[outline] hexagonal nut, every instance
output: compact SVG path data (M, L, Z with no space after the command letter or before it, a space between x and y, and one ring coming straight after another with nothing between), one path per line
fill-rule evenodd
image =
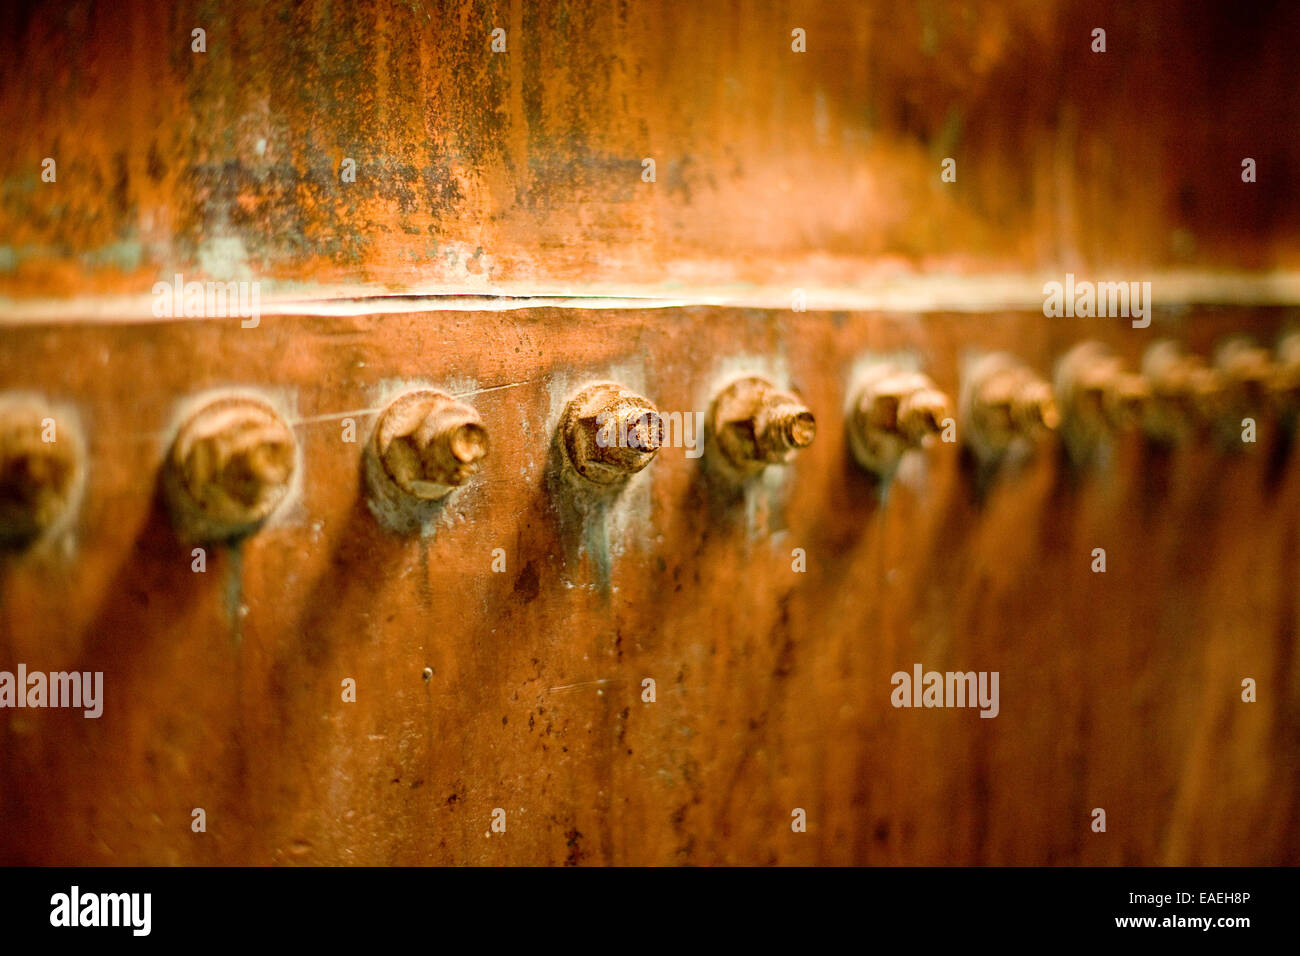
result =
M26 548L60 524L70 513L81 481L84 457L83 445L75 426L35 399L13 398L0 401L0 547Z
M1126 371L1120 358L1102 343L1090 341L1074 346L1058 363L1055 384L1056 393L1060 399L1065 428L1077 437L1096 440L1104 430L1125 430L1139 425L1151 393L1150 388L1143 376Z
M1143 357L1142 372L1150 388L1150 399L1145 408L1143 426L1150 438L1164 442L1177 442L1189 437L1203 426L1211 424L1225 416L1229 404L1225 379L1221 373L1207 366L1201 358L1186 351L1179 343L1172 340L1160 340L1150 345Z
M475 409L440 391L423 389L399 395L382 413L375 429L373 450L387 477L405 494L424 501L439 500L465 484L479 469L489 450L488 433Z
M795 394L781 390L765 379L750 375L731 382L718 393L711 405L708 416L708 430L725 468L743 477L759 472L768 465L789 463L797 451L811 445L816 435L816 422L813 413Z
M1245 336L1236 336L1225 342L1216 350L1214 364L1231 387L1243 390L1248 395L1257 396L1263 393L1277 373L1270 352Z
M983 357L972 366L963 384L962 410L969 426L963 431L967 441L978 454L985 457L1000 455L1009 450L1013 444L1029 442L1057 429L1061 416L1051 385L1012 356L997 353Z
M601 485L616 485L646 467L653 459L664 442L664 423L657 409L649 400L615 383L599 383L583 389L566 406L558 428L558 438L567 463L574 473L586 480Z
M1300 405L1300 331L1289 330L1280 337L1277 348L1275 365L1276 373L1270 387L1279 405L1284 409L1293 410Z
M296 467L296 442L291 430L270 405L257 398L242 395L219 398L205 404L182 424L168 454L164 472L164 487L174 519L183 536L198 540L220 540L241 536L258 528L286 496Z
M925 374L882 362L868 372L857 390L847 419L851 449L858 464L880 475L893 472L905 451L920 447L942 430L942 422L951 415L949 400Z

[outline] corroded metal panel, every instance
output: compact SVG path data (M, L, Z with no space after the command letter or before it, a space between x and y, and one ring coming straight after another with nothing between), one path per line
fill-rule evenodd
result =
M7 710L0 725L2 853L6 861L99 863L714 863L1277 863L1295 861L1296 585L1298 470L1286 444L1224 456L1207 443L1168 453L1124 443L1108 466L1075 472L1049 443L1032 462L981 487L956 446L940 444L896 478L887 497L853 461L845 431L845 392L855 364L868 354L913 352L945 392L958 394L962 355L1012 347L1040 372L1078 338L1107 340L1134 366L1140 345L1126 325L1092 319L1056 327L1031 314L910 316L699 309L571 314L560 310L266 319L254 330L232 321L10 329L0 360L0 386L51 391L73 404L89 448L85 502L65 537L0 569L0 664L105 672L107 700L97 721L69 711ZM566 400L589 381L622 380L664 410L705 410L719 384L744 370L797 389L818 417L817 441L761 484L738 496L710 480L709 461L666 446L610 506L585 509L556 477L551 436ZM247 387L283 411L298 440L301 480L273 522L238 545L211 547L203 574L176 535L158 485L159 466L193 395ZM441 388L475 407L492 439L490 458L418 535L386 530L368 506L361 447L389 395L408 384ZM999 670L1001 714L892 708L890 675L918 663L940 670ZM1197 350L1245 326L1268 339L1286 320L1280 309L1156 318ZM1259 681L1260 704L1238 702L1241 676ZM1086 825L1095 805L1111 814L1104 840ZM494 808L507 811L508 833L487 835ZM1089 572L1093 547L1108 549L1107 574ZM192 808L206 808L208 832L190 832ZM791 833L790 812L807 810L808 833ZM356 702L341 700L344 679L356 680ZM643 679L656 680L656 702L643 702ZM807 572L794 571L793 549L805 549Z
M102 710L0 707L0 863L805 864L1292 864L1299 861L1297 633L1300 481L1294 444L1300 349L1300 205L1294 3L1208 10L1202 4L813 2L185 3L17 3L0 48L0 679L21 669L103 674ZM894 678L913 669L999 674L997 709L899 707ZM1075 314L1074 283L1130 281L1144 305L1103 319ZM601 445L599 415L611 413L630 444Z

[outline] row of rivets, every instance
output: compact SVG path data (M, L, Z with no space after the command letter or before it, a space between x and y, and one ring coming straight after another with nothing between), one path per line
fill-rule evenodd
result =
M1005 352L981 356L964 369L959 409L965 441L980 459L990 462L1059 428L1070 450L1087 452L1108 433L1140 427L1153 441L1178 442L1226 417L1258 408L1290 409L1300 401L1300 332L1284 337L1276 355L1240 337L1219 348L1213 367L1172 341L1157 342L1146 351L1140 373L1126 370L1119 358L1102 344L1085 341L1058 361L1054 385ZM218 541L250 533L270 516L287 495L295 473L297 448L293 432L268 403L240 394L208 401L181 424L164 463L163 486L174 519L184 537ZM443 392L423 388L400 395L379 416L367 451L375 466L367 471L371 494L420 502L438 501L475 475L489 451L488 432L475 409ZM0 544L23 546L47 533L71 509L80 478L83 452L74 428L57 440L54 415L34 399L14 398L0 402ZM555 438L568 470L581 482L612 489L649 465L665 442L664 419L651 401L613 382L588 386L567 402ZM787 463L816 438L816 418L796 395L752 375L732 381L716 395L705 418L715 472L741 483L771 465ZM922 372L883 359L867 369L851 397L846 421L851 452L860 466L879 475L891 475L906 451L921 447L952 423L949 398Z
M663 418L652 402L614 383L601 383L587 388L568 403L560 423L559 438L567 463L578 477L597 485L616 485L647 466L665 442ZM717 449L716 466L720 472L741 482L772 464L789 463L796 451L811 444L816 434L815 417L796 395L780 390L762 378L750 376L729 383L715 398L706 417L706 432L712 436Z

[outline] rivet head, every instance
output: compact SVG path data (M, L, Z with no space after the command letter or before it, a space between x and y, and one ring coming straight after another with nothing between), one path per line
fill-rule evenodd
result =
M35 400L14 399L0 401L0 547L25 548L56 526L70 511L81 474L83 454L80 439L72 425Z
M967 423L965 438L977 452L986 456L1004 454L1015 444L1034 441L1055 430L1061 422L1061 415L1051 385L1010 355L995 354L983 358L971 369L964 387L964 413Z
M1144 413L1143 426L1149 437L1157 441L1175 443L1183 440L1223 417L1227 406L1226 384L1222 375L1209 367L1197 356L1187 352L1180 344L1171 340L1162 340L1152 344L1144 354L1142 372L1150 388L1150 398Z
M488 433L478 414L472 407L436 390L421 389L399 396L382 413L375 430L374 449L386 475L405 495L428 501L439 500L467 482L479 469L489 450Z
M769 464L789 463L797 451L812 445L816 435L816 421L812 412L795 394L781 390L763 378L750 376L733 381L720 391L712 403L708 417L708 430L725 467L743 477L760 471Z
M889 474L896 468L904 452L921 447L942 430L944 420L951 415L949 400L926 375L883 361L870 369L856 391L848 418L850 445L856 460L865 468L878 474Z
M1278 403L1285 409L1295 409L1300 403L1300 331L1288 331L1279 340L1276 357L1276 374L1271 384L1271 389Z
M1275 374L1274 364L1268 350L1243 337L1234 337L1223 344L1215 353L1215 365L1231 385L1243 386L1248 389L1265 389Z
M558 437L567 462L579 477L599 485L617 485L644 468L653 460L664 440L664 425L657 408L647 399L617 384L601 383L583 389L567 404L559 425Z
M173 443L165 466L164 485L174 518L185 537L200 540L218 540L237 537L255 530L285 498L295 470L296 444L292 431L269 404L248 396L231 396L210 401L184 421Z
M1061 401L1064 431L1076 442L1096 443L1105 432L1130 430L1141 424L1151 393L1149 385L1141 375L1127 371L1122 362L1108 347L1098 342L1084 342L1070 349L1057 365L1056 392Z
M1295 379L1284 365L1274 362L1269 350L1258 345L1248 337L1236 336L1223 343L1215 352L1215 368L1222 377L1224 384L1224 414L1229 420L1227 424L1235 426L1242 416L1286 408L1289 394L1294 393Z

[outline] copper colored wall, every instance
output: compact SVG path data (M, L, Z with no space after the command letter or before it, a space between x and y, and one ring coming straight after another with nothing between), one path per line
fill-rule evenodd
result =
M954 445L938 443L882 496L847 451L843 412L854 367L868 356L906 350L953 396L967 355L1008 348L1043 373L1075 342L1099 337L1135 365L1154 338L1168 334L1202 355L1242 331L1268 343L1298 318L1300 85L1294 71L1299 6L1049 2L931 3L181 3L17 3L0 43L0 394L40 392L86 436L86 485L68 532L25 552L0 552L0 669L104 671L104 713L0 709L0 863L141 864L629 863L1242 864L1300 863L1299 462L1289 432L1262 412L1259 445L1226 451L1200 441L1167 452L1127 439L1108 464L1076 470L1052 439L1028 466L984 483ZM798 389L819 420L815 444L740 499L721 493L680 449L665 448L608 512L581 514L551 479L551 434L564 401L590 380L621 381L668 411L704 410L720 382L745 370ZM213 547L198 574L159 497L159 468L183 412L197 395L237 386L267 397L291 421L299 448L298 485L270 524L238 545ZM424 538L385 531L365 504L360 449L389 395L412 383L447 388L478 408L492 437L491 457ZM956 284L1009 274L1031 291L1070 269L1089 279L1239 275L1257 308L1158 298L1152 327L1018 311L829 311L820 305L878 282ZM155 321L149 290L178 271L191 280L258 280L265 298L303 301L247 330L233 317ZM1001 712L892 708L890 676L919 662L928 670L999 671ZM687 306L511 309L498 295L681 296ZM383 293L481 293L481 301L424 299L402 312ZM811 311L736 308L749 292L774 307L806 289ZM1089 52L1092 27L1108 29L1108 53ZM792 28L807 29L807 53L790 52ZM507 53L488 48L495 26L508 29ZM1259 182L1240 181L1245 156L1258 160ZM57 182L40 181L42 158L57 158ZM342 158L357 160L357 182L339 181ZM190 30L202 26L209 50L191 53ZM808 832L791 832L792 809L807 810ZM506 833L488 832L494 808L506 810ZM1258 682L1258 702L1240 700L1244 677Z
M94 721L66 711L5 711L0 731L4 859L31 862L582 862L1207 863L1296 862L1296 779L1299 462L1193 447L1167 458L1132 447L1112 466L1074 480L1050 447L1029 471L1005 477L981 500L953 445L938 447L926 474L896 483L885 505L848 457L840 408L851 360L867 351L914 348L952 393L965 349L1013 346L1038 365L1093 330L1133 356L1133 331L1084 320L1050 329L1039 315L913 317L693 309L670 312L423 314L352 319L265 319L257 331L219 322L10 331L0 362L5 387L59 387L89 433L90 478L71 550L6 561L0 580L0 666L105 671L105 715ZM781 365L818 415L819 436L775 488L740 502L718 499L681 449L664 449L605 520L574 521L547 485L548 431L559 403L587 379L611 376L642 389L665 410L703 408L717 374L745 355L758 370ZM261 388L293 412L302 453L302 493L275 523L195 574L155 495L154 480L179 398L229 384ZM452 386L481 410L495 446L481 478L459 493L431 538L383 532L363 503L358 446L341 441L345 413L366 433L388 378ZM937 670L999 670L1002 713L891 708L889 675L916 662ZM1279 315L1210 313L1162 323L1203 349L1228 327L1272 332ZM493 808L507 810L508 833L485 838ZM1241 677L1258 680L1260 703L1240 703ZM207 809L208 833L190 833L191 808ZM1108 810L1108 833L1089 831L1092 807ZM808 834L790 832L792 808L808 810ZM1093 547L1107 548L1108 573L1091 573ZM792 548L806 549L808 572L792 573ZM342 678L357 680L357 702L341 702ZM658 682L657 702L641 702L643 677ZM505 549L507 572L491 572L496 547Z

